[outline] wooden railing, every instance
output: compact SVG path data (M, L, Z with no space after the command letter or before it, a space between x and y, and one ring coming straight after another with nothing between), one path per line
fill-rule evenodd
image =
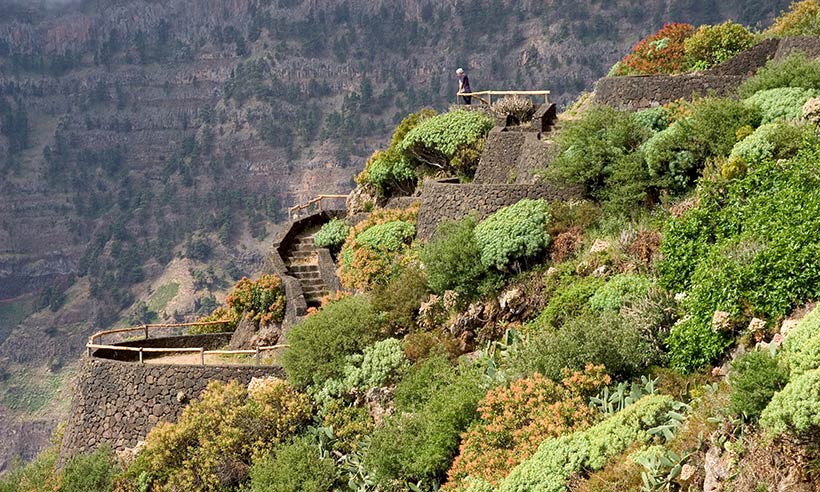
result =
M319 195L315 198L314 198L303 204L299 204L293 207L289 208L289 218L292 220L294 217L294 213L306 209L316 206L319 212L323 210L323 206L322 204L324 200L333 199L346 199L349 195L337 195L329 194L327 195Z
M550 91L546 90L526 91L505 91L489 90L487 91L481 91L465 93L459 91L456 95L457 104L459 101L460 103L459 96L469 96L477 98L483 103L491 106L492 102L493 96L544 96L544 104L549 104L549 99ZM483 96L486 96L486 100Z
M101 343L104 336L134 332L139 332L145 341L150 338L150 331L159 329L180 328L231 323L230 319L217 321L171 324L146 324L134 327L107 330L96 332L90 336L86 345L87 355L91 356L93 350L102 349L126 352L139 352L139 363L144 363L144 354L149 353L196 353L200 354L200 364L205 366L205 355L254 355L254 365L259 365L261 353L278 349L290 347L284 344L258 347L251 350L207 350L203 347L176 347L166 348L118 345Z

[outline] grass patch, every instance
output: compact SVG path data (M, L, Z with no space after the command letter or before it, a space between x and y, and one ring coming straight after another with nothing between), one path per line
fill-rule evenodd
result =
M148 309L153 312L159 314L163 311L171 300L178 294L180 285L176 282L170 282L159 287L151 297L148 303Z
M62 385L67 374L66 370L55 373L48 373L43 377L30 371L20 371L8 376L3 384L2 399L2 405L14 412L19 412L27 414L32 414L42 409L54 399Z
M4 341L21 322L33 312L34 300L34 296L28 295L8 301L0 301L0 344Z

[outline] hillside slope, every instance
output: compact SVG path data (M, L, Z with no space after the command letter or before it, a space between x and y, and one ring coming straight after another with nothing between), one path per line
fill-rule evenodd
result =
M452 69L462 65L470 71L474 88L547 88L564 104L606 72L630 45L668 20L713 23L729 18L752 24L768 21L789 2L658 1L638 6L628 2L457 2L366 2L211 0L207 1L131 2L90 0L47 5L0 1L0 171L0 360L5 371L0 427L14 429L24 424L46 429L62 417L60 409L46 404L69 373L62 366L75 358L91 328L121 321L130 311L138 316L185 316L211 305L233 278L259 271L268 238L288 205L317 193L348 191L354 174L401 116L426 104L441 108L453 101ZM36 437L4 442L0 463L20 451L28 458L46 433L38 430ZM174 283L185 298L159 299L158 292L174 292ZM141 311L134 302L137 298L158 299Z

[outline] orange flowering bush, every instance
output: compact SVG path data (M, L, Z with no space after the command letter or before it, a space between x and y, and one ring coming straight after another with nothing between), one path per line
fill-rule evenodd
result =
M344 288L367 290L378 284L385 284L399 272L401 266L399 260L408 249L415 236L415 224L418 212L418 206L405 209L384 209L375 211L364 221L352 228L341 250L340 259L339 276Z
M559 384L537 373L530 377L513 382L510 386L492 389L478 405L480 420L463 436L459 454L448 473L448 482L443 490L456 491L468 478L485 480L494 485L506 476L512 468L535 453L540 443L548 438L586 428L594 423L599 413L587 404L587 397L612 382L602 366L587 365L584 371L569 372L565 370L563 379Z
M235 286L233 291L226 299L227 306L239 318L244 311L254 321L263 325L281 322L284 317L286 298L281 278L272 274L264 274L256 281L252 281L247 278L242 278Z
M688 68L684 41L694 33L694 26L684 23L668 23L656 33L649 36L640 41L633 49L620 63L614 74L619 75L668 74L684 71Z

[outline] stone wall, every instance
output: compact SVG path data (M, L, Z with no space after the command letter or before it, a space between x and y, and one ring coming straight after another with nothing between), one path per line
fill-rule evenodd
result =
M81 361L69 419L67 423L60 453L61 462L76 453L90 451L103 444L107 444L115 450L122 450L135 447L157 423L175 421L189 401L198 397L210 381L217 380L227 382L235 379L245 385L254 377L276 376L284 378L284 371L277 367L164 365L143 364L110 360L93 357L84 357Z
M622 109L637 110L656 106L680 99L691 99L693 95L707 95L714 92L718 96L729 94L738 87L745 77L729 75L709 75L701 73L667 76L633 76L605 77L597 82L595 88L595 102L602 105L606 105Z
M792 37L790 38L785 38L781 40L774 56L775 59L781 59L800 51L810 58L820 58L820 37Z
M725 75L729 75L749 77L755 74L758 69L766 64L770 59L775 58L781 41L777 39L767 39L740 54L708 70L707 74L720 76Z
M580 198L582 189L578 188L553 186L545 183L529 185L501 184L462 184L432 181L424 182L422 194L422 204L419 212L417 234L420 239L429 239L433 234L438 223L444 220L462 218L474 211L481 219L504 207L526 198L553 201L562 201Z
M526 137L523 132L505 132L496 127L488 136L474 178L474 183L484 184L493 183L509 183L515 181L515 176L510 175L512 170L516 169L519 156Z

